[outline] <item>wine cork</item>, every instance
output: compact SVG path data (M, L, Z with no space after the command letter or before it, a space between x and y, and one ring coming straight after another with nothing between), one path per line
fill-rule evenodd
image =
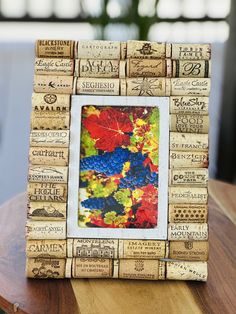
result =
M209 117L207 116L192 114L171 114L170 117L170 131L186 133L196 133L207 134L209 130Z
M170 244L169 258L172 259L180 260L195 261L207 261L208 259L209 246L208 241L170 241L169 246Z
M159 259L159 270L158 268L159 272L159 280L165 280L166 278L166 262L164 261L160 261Z
M194 152L170 151L170 168L186 168L190 167L195 168L207 168L209 163L208 158L208 153L206 152Z
M45 258L27 258L26 261L26 275L28 278L43 279L51 278L56 279L64 278L65 276L65 265L66 261L65 259Z
M69 145L69 131L65 130L62 131L58 130L32 130L30 136L30 146L33 147L41 146L42 147L68 147Z
M66 259L65 272L65 278L71 278L72 276L72 258L68 258Z
M116 278L115 279L119 278L119 264L120 260L116 259L114 259L113 262L113 274L112 278Z
M173 65L172 76L175 77L186 78L184 77L199 78L207 78L211 76L211 61L205 60L173 60Z
M66 111L32 111L31 114L31 129L35 129L36 130L40 129L44 130L48 130L52 129L57 130L62 130L69 129L70 125L70 113Z
M27 241L26 242L26 253L27 257L34 258L66 258L66 240L29 240Z
M183 151L203 151L207 152L209 147L208 146L208 134L196 134L184 133L170 132L170 150Z
M28 197L29 201L40 202L44 201L53 202L66 202L67 200L67 184L63 184L47 182L37 182L35 183L29 182L27 192L28 190Z
M68 238L67 239L67 257L71 258L73 257L73 253L74 239Z
M82 59L75 59L75 64L74 75L75 77L79 77L80 75L80 60Z
M208 97L204 97L184 96L171 96L170 99L170 113L177 114L195 114L208 115L209 102L209 98Z
M68 112L70 109L70 95L46 93L33 93L32 96L32 109L36 111L41 111L52 112L50 111Z
M64 221L40 221L28 220L26 224L26 238L29 239L45 239L49 240L52 239L58 239L56 240L62 239L66 239L66 222Z
M165 77L166 75L166 63L165 59L128 59L127 62L127 76L130 77Z
M126 79L120 79L120 96L126 96L127 92L127 90Z
M165 96L170 96L171 94L171 79L170 78L166 78L165 81Z
M67 205L66 203L54 202L29 202L28 207L28 218L32 219L33 220L65 220L66 218L66 211Z
M172 76L172 61L171 59L167 59L165 60L166 64L166 75L164 75L168 78L171 78Z
M88 258L114 258L112 259L118 258L118 240L114 239L84 239L80 238L82 239L74 239L73 248L73 257Z
M207 271L207 262L202 262L182 261L167 261L166 266L167 272L166 279L171 280L186 280L203 281L207 281L208 272Z
M161 263L157 260L137 259L120 259L119 262L119 278L124 279L134 279L153 280L157 280L162 279L163 275L163 263L159 264ZM161 264L161 275L160 277L159 268Z
M125 42L120 42L121 56L121 60L125 60L126 59L127 51L127 43Z
M174 223L206 223L208 218L208 212L207 205L205 204L169 204L169 222Z
M72 92L74 96L76 93L77 87L77 83L78 77L74 77L73 84L73 91Z
M207 60L211 59L211 45L209 44L172 44L172 51L171 58L174 60L179 60L177 59L184 60Z
M70 40L38 40L37 39L35 49L36 47L36 56L39 57L52 57L65 58L69 58L73 59L74 57L74 41Z
M121 46L119 41L115 41L95 40L90 41L82 40L78 42L78 47L77 58L80 59L108 59L115 60L113 59L120 60L121 58Z
M172 46L172 44L168 43L166 43L166 58L171 58Z
M115 96L119 95L119 90L120 80L118 79L110 78L112 79L104 78L78 78L77 81L77 94L106 95L111 95Z
M74 61L73 59L53 58L36 58L35 60L34 67L34 71L36 75L54 75L65 76L69 76L73 75L74 71Z
M169 241L165 241L166 245L165 252L165 258L167 259L169 256Z
M63 166L67 166L69 157L68 154L68 148L64 148L48 147L49 148L41 147L30 147L29 154L29 162L34 165L48 165Z
M208 169L202 168L195 169L191 168L182 168L180 169L171 169L169 173L169 185L182 185L207 186L208 182Z
M200 241L204 241L208 240L208 227L207 223L197 224L199 223L169 223L168 228L168 240L171 241Z
M78 54L78 41L75 41L74 50L74 59L76 59Z
M165 241L149 240L119 240L119 258L123 258L130 259L128 258L139 259L155 259L164 258L165 256Z
M211 79L209 78L171 78L171 88L170 95L173 96L209 96L210 92L211 83Z
M61 183L67 183L68 179L68 167L52 166L40 166L36 165L36 166L31 165L29 168L28 177L28 181L31 182L42 182Z
M73 92L73 83L74 77L72 76L62 76L42 75L35 75L34 78L34 92L45 93L72 94Z
M208 200L208 192L207 188L203 187L175 187L171 186L173 187L169 187L169 204L173 203L174 204L179 203L183 204L186 203L195 204L193 203L200 204L206 204Z
M150 59L164 59L166 56L166 48L165 43L161 43L145 41L130 40L128 41L127 42L127 59L131 58Z
M90 258L73 258L72 265L72 277L75 278L111 278L113 274L113 261L112 259Z
M119 65L119 78L121 79L125 79L126 77L126 60L120 60Z
M165 78L152 78L144 77L142 78L128 78L126 79L127 87L127 96L165 96L166 94L166 85L167 79Z
M79 64L79 75L80 77L99 78L119 78L119 72L120 61L118 60L90 59L80 59Z

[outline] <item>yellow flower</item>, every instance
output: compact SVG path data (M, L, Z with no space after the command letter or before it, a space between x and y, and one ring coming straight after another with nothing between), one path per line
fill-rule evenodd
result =
M130 167L130 162L128 161L126 162L125 162L123 166L122 175L124 176L127 171L129 171Z
M148 123L143 120L139 118L136 120L136 125L138 126L142 126L147 124Z
M92 114L94 114L98 116L100 113L100 111L93 106L90 106L86 107L86 116L88 116Z
M131 207L125 207L125 212L128 213L131 209ZM128 216L127 215L127 217L128 217Z
M141 198L144 192L142 190L138 189L137 189L132 192L132 196L137 200Z
M84 224L88 223L89 221L90 223L90 218L88 217L87 216L84 220Z
M130 146L132 145L128 146L129 150L134 153L137 152L138 152L138 148L135 146Z

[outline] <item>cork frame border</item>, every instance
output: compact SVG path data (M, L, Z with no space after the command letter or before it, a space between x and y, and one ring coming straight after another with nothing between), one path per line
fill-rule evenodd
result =
M67 214L66 225L67 223L67 238L97 238L120 239L142 239L167 240L168 228L168 185L169 151L169 97L150 97L118 96L77 96L72 96L71 107L70 145L69 148L70 153L68 187ZM79 165L79 149L78 138L80 138L80 118L81 107L87 104L104 106L108 105L125 106L157 106L160 111L160 142L159 187L160 194L158 201L158 208L162 208L158 212L158 227L153 229L129 229L99 228L79 228L78 223L78 200L77 193L75 196L75 191L78 191ZM80 117L78 123L78 116Z

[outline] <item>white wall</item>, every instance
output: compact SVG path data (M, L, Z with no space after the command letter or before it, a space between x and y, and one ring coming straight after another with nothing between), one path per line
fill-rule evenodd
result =
M26 190L28 153L29 131L29 126L31 106L31 98L33 78L33 71L34 49L33 44L13 43L0 43L0 204L16 194Z

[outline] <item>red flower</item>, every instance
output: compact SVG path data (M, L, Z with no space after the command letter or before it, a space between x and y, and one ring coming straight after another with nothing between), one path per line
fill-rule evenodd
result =
M151 112L153 108L151 107L123 107L125 108L120 107L120 109L124 112L126 112L132 115L133 119L135 120L139 118L143 119L147 118L150 113Z
M102 215L94 216L96 215L91 215L89 216L91 224L93 224L99 227L107 227L107 226L104 222L102 217L100 216Z
M151 172L158 172L158 166L153 164L151 159L148 157L144 160L144 163L143 161L144 166L149 165Z
M137 133L138 136L144 137L146 134L146 133L150 131L150 125L148 124L144 125L143 125L138 128L136 133Z
M157 224L157 208L155 209L146 208L143 206L141 206L136 213L136 218L135 225L139 228L152 228L156 226Z
M142 196L142 204L144 203L148 203L149 205L153 205L151 204L157 205L158 201L158 189L153 185L152 184L148 184L147 186L141 188L141 190L145 193Z
M97 149L99 149L110 152L114 150L116 147L127 146L130 144L130 137L128 133L133 131L133 126L131 122L127 113L124 113L113 108L102 110L98 117L95 113L89 116L83 120L83 124L90 134L92 138L96 140L96 144L95 145Z
M142 188L143 192L141 203L136 212L134 220L130 219L129 224L128 228L131 224L137 228L153 228L157 225L158 209L158 191L156 187L151 184L148 185Z

